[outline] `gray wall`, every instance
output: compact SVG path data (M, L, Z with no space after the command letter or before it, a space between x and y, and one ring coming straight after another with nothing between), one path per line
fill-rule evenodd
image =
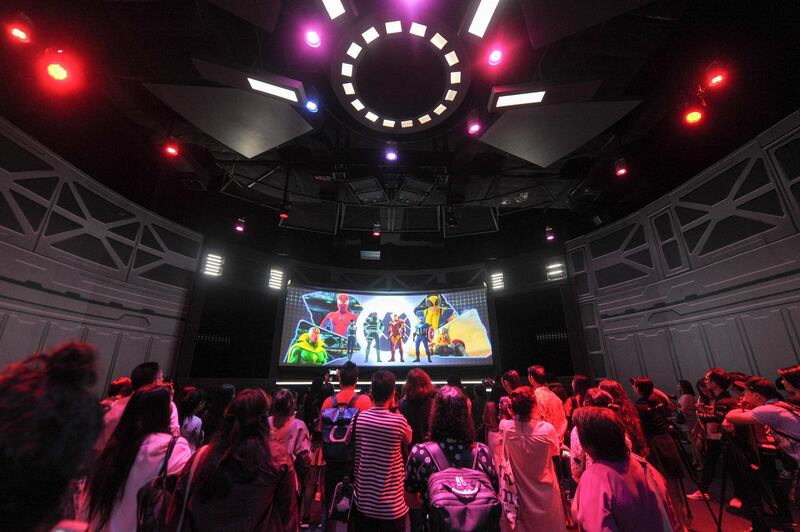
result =
M595 373L626 381L633 376L649 374L660 388L673 392L676 379L684 378L694 382L713 366L776 378L776 369L797 363L800 352L800 142L800 112L796 112L732 154L642 210L611 225L567 243L568 266L578 302L587 347Z
M47 349L68 339L84 340L96 346L99 352L99 381L96 389L103 389L112 378L129 374L134 365L147 360L157 360L167 371L171 371L184 324L188 298L202 245L202 237L145 210L99 184L0 118L0 367L33 352Z

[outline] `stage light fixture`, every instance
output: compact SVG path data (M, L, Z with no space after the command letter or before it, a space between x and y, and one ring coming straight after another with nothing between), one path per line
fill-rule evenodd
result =
M504 276L502 272L497 272L490 274L490 287L494 290L500 290L504 288Z
M686 108L683 119L687 125L697 125L702 121L704 117L704 113L702 107L693 107Z
M319 106L317 102L313 100L310 99L305 102L305 106L306 110L312 113L316 113L319 109Z
M299 100L296 90L283 87L270 83L247 77L247 80L253 90L265 93L297 104Z
M546 266L546 280L556 280L564 278L566 276L566 272L563 263L554 263Z
M471 135L478 135L482 130L482 124L479 116L476 110L474 110L469 113L467 120L467 133Z
M397 142L393 141L387 141L385 145L384 156L386 160L392 162L397 161L398 157L398 146Z
M546 226L545 231L545 240L548 242L552 242L556 240L556 236L554 231L553 230L550 226Z
M220 255L208 253L205 258L203 272L205 275L218 277L222 275L223 268L224 262L224 257Z
M245 220L246 219L242 217L237 219L234 225L234 230L238 233L244 233L246 228Z
M480 0L474 15L470 23L468 30L469 33L481 38L483 37L494 14L499 3L499 0Z
M627 164L625 158L621 157L615 161L615 175L619 177L624 176L628 174L628 169Z
M716 89L722 86L726 83L728 76L727 70L719 63L715 61L708 66L705 73L705 84L707 88Z
M282 220L287 220L289 217L290 204L284 204L281 208L279 214L279 219Z
M380 237L381 233L381 226L380 222L376 222L373 224L372 235L372 236L376 237Z
M31 42L31 33L28 26L16 22L8 25L7 30L9 36L13 41L26 44Z
M323 5L328 13L330 19L333 20L345 13L345 8L341 0L322 0Z
M321 44L321 38L318 32L314 30L308 30L305 34L305 41L307 45L313 48L318 48Z
M495 49L490 52L488 59L488 64L491 66L496 66L502 61L503 55L502 51L499 49Z
M177 158L180 154L180 147L177 142L171 141L167 141L163 146L163 154L169 158Z
M284 273L282 270L272 267L269 273L268 288L275 290L279 290L283 289Z

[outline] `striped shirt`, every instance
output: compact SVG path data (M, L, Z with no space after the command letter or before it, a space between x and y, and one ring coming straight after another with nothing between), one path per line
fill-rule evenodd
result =
M408 511L403 492L405 474L402 449L410 444L412 431L404 416L399 413L393 413L386 408L374 407L359 413L355 421L354 433L355 441L355 459L354 466L356 508L365 516L376 519L396 519L405 515Z

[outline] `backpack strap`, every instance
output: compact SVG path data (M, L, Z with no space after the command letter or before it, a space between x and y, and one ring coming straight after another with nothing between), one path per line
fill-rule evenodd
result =
M352 408L360 396L360 394L356 394L355 393L349 402L348 401L347 408Z
M164 460L158 476L163 479L167 476L168 467L168 463L172 453L178 437L177 436L173 436L170 441L166 450Z
M438 471L443 471L450 467L449 461L447 459L438 443L434 442L425 442L423 444L431 457Z
M332 408L337 408L338 404L337 398L337 394L334 394L331 396L332 400Z

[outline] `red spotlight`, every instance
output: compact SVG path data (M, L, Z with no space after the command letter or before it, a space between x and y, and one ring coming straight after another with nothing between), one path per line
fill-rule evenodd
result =
M28 27L20 23L16 23L7 24L7 32L10 38L16 42L25 43L31 43L31 33Z
M695 125L699 123L703 120L704 116L703 110L699 107L689 107L684 113L684 122L689 125Z
M479 134L482 128L481 123L477 121L473 121L468 124L467 131L470 135L475 135Z
M47 49L39 60L39 68L41 83L45 88L61 93L66 93L75 91L81 88L83 84L83 78L81 64L79 60L73 55L61 49Z
M726 69L717 62L713 62L706 70L705 77L705 83L707 88L716 89L726 84L728 77L728 73Z
M46 67L48 76L57 81L65 81L69 76L69 72L65 66L60 62L53 63L49 63Z
M282 210L279 215L279 217L281 220L285 220L289 218L289 213L284 210Z
M615 161L615 175L619 177L624 176L628 174L628 168L625 159L621 157Z
M165 156L169 158L177 158L180 154L180 148L178 144L173 141L169 141L164 144L162 149Z

